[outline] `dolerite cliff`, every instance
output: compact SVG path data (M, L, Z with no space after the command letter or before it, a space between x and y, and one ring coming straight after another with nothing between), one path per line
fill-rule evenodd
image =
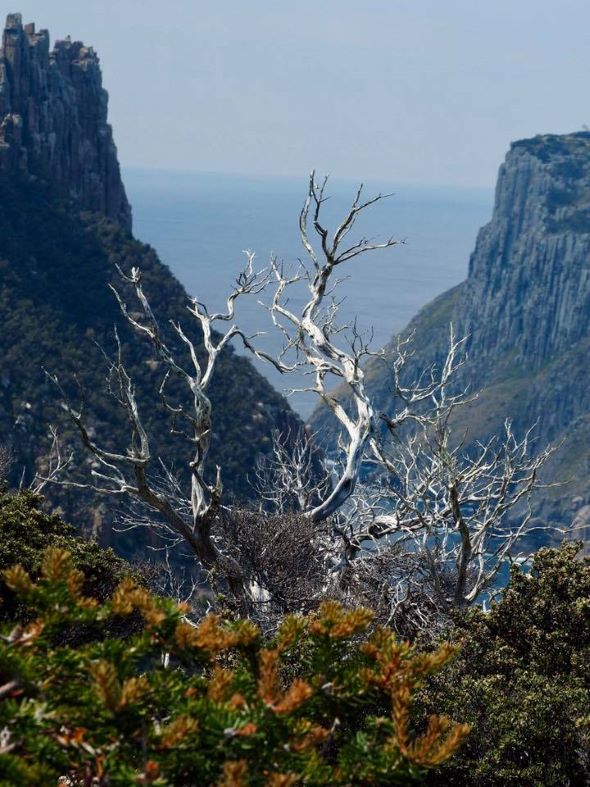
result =
M160 410L158 388L163 370L125 324L108 287L110 280L121 286L114 264L128 270L135 265L142 270L145 289L163 326L178 319L198 343L201 338L187 311L188 295L152 250L131 237L131 213L120 176L115 146L107 117L107 101L95 52L79 43L59 41L50 53L48 33L21 24L20 15L9 15L0 56L0 376L0 446L9 446L13 454L13 481L31 478L35 468L43 467L50 425L58 426L66 443L74 448L76 465L88 470L90 462L60 410L57 390L48 381L44 369L59 374L75 403L82 396L89 421L106 447L126 449L130 433L121 412L106 391L104 351L113 352L113 326L119 325L125 361L134 380L141 412L153 438L153 451L180 472L192 447L170 434L170 424ZM227 494L243 498L249 494L248 472L260 451L269 450L273 430L292 431L296 421L291 409L249 362L229 349L222 354L211 392L214 410L210 462L221 466ZM114 507L83 493L54 488L47 492L76 523L91 524L108 543L108 534L100 524L112 520ZM172 381L171 397L183 397L182 387ZM168 335L180 359L186 351Z
M440 361L446 350L450 322L458 335L467 336L468 361L457 382L481 393L476 403L461 412L461 428L466 430L471 441L482 440L501 432L504 419L509 417L520 434L534 424L539 445L564 442L545 472L549 480L569 480L569 484L542 494L537 501L537 513L567 525L577 518L579 522L590 515L590 228L590 132L563 135L545 135L514 143L500 169L492 219L479 233L465 282L435 299L420 312L407 329L414 333L415 354L411 373ZM378 407L386 410L392 406L387 364L375 362L367 368L369 385ZM317 411L312 420L314 429L330 427L325 412ZM393 352L393 341L387 351Z
M23 26L21 14L10 14L7 19L0 50L0 170L7 173L23 173L50 181L56 194L73 202L82 209L99 212L121 224L126 229L131 229L131 211L122 182L111 128L107 121L108 93L103 89L98 57L92 48L70 40L57 41L51 52L48 30L36 32L34 23Z
M543 137L515 143L500 170L492 221L480 231L475 250L470 260L468 280L465 289L465 304L456 312L468 333L476 332L471 341L472 354L480 367L491 373L500 358L509 359L511 366L534 370L543 367L549 359L560 357L577 343L587 338L590 325L590 133L561 137Z

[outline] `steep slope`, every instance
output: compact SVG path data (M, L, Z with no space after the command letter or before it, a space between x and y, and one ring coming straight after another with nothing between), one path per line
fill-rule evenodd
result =
M48 425L56 423L75 448L78 464L88 463L58 405L58 393L44 375L44 368L60 375L75 401L83 394L89 422L95 425L98 439L110 446L127 447L129 431L105 387L105 362L100 348L113 350L113 325L119 325L126 362L137 385L139 405L154 437L154 453L161 453L172 466L182 467L190 446L170 435L170 424L159 408L158 386L162 371L147 350L123 325L108 282L117 279L115 262L127 271L133 264L143 270L146 292L163 324L174 318L191 331L186 292L149 247L137 242L130 233L131 216L120 174L110 128L106 123L106 93L101 89L99 63L93 51L70 41L49 52L47 33L35 34L31 26L23 28L18 15L11 15L0 52L0 107L10 112L0 120L3 133L0 151L0 445L9 443L14 453L14 480L25 467L28 479L48 447ZM247 477L258 453L269 448L272 429L287 430L296 420L286 402L247 361L229 350L222 356L211 394L215 411L210 464L222 466L224 484L230 494L244 498L249 492ZM71 516L99 528L105 508L90 496L56 489L50 495Z
M546 135L513 143L499 174L492 221L480 230L470 262L467 280L428 304L406 329L415 333L414 371L441 360L446 349L449 322L454 324L457 334L468 336L467 348L469 359L457 383L481 392L478 401L460 416L472 442L500 433L504 419L510 416L518 433L535 424L540 444L565 441L546 473L553 479L570 479L568 486L546 492L538 502L538 513L569 524L590 499L590 393L588 366L590 342L590 132L563 135ZM374 361L368 368L369 385L379 408L386 410L392 406L387 363ZM313 429L329 427L325 412L319 410L312 419ZM393 353L394 341L387 350Z

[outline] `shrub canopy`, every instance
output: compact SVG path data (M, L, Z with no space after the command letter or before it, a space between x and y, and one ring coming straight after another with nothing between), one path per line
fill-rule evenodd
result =
M542 549L536 554L530 573L514 566L508 587L499 603L493 605L488 614L477 608L457 621L451 637L461 644L459 656L446 670L435 677L426 692L426 706L458 714L472 725L473 731L457 756L442 769L428 778L431 784L491 787L511 785L542 787L589 784L590 777L590 558L578 559L580 545L569 543L558 549Z
M187 610L168 599L158 598L129 578L122 581L106 604L83 595L84 577L65 550L53 547L45 553L37 582L19 565L4 572L4 582L36 612L31 622L9 630L0 642L0 785L56 785L59 777L73 784L122 785L179 785L410 784L454 753L469 728L433 715L418 735L412 728L410 714L412 695L425 678L446 663L455 650L446 644L434 653L420 654L382 628L368 632L372 614L363 608L348 612L334 602L326 602L316 615L286 617L273 640L268 642L250 621L225 622L213 615L192 624L186 617ZM121 636L105 635L105 626L134 614L140 614L144 625Z

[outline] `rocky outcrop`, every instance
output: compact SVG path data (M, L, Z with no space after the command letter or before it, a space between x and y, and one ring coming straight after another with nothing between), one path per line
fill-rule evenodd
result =
M511 365L539 368L588 335L590 324L590 132L563 136L543 136L513 144L499 173L494 211L491 222L480 231L470 263L464 303L459 305L456 319L472 337L471 346L481 370L488 368L492 371L501 356L510 355Z
M418 314L407 329L414 334L415 353L410 376L440 361L446 352L449 323L453 323L457 335L467 336L468 363L462 368L456 385L480 392L477 401L461 414L461 432L474 442L501 433L504 419L510 418L518 434L535 425L538 444L563 443L547 470L547 480L567 480L564 486L549 490L538 498L537 513L569 526L590 502L590 137L589 131L566 135L545 135L513 143L500 170L492 219L478 234L466 281L438 297ZM388 412L393 407L387 364L377 360L367 368L368 384L377 407ZM318 410L312 418L312 428L325 435L335 428L325 410ZM396 340L387 349L393 354Z
M0 172L42 179L50 183L55 195L83 210L101 213L117 222L126 230L131 230L131 211L122 181L111 128L107 121L108 94L103 88L98 56L92 48L70 40L57 41L51 51L48 31L36 32L33 23L23 26L21 14L10 14L7 18L0 51Z

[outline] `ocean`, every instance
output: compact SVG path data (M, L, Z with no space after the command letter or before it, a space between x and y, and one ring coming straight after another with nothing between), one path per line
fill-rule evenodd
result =
M264 267L272 253L291 268L304 253L298 234L298 216L306 194L307 178L251 177L236 175L129 169L123 174L134 214L134 233L139 240L152 245L190 294L206 304L210 310L222 310L233 283L245 262L244 250L254 250L258 267ZM429 188L410 185L369 182L365 187L367 197L381 192L394 195L368 209L359 220L357 233L380 242L393 235L401 243L396 247L355 259L338 272L347 278L337 289L342 300L338 320L342 325L356 319L358 327L372 337L375 349L383 345L432 298L464 279L478 229L490 219L493 200L492 189ZM240 302L235 321L249 334L266 332L255 340L259 348L276 353L281 347L281 338L273 328L267 311L259 303L261 295ZM330 178L326 192L331 197L325 206L326 219L332 228L350 205L358 183ZM280 391L306 386L306 378L279 375L268 363L256 361L256 365ZM305 418L315 406L315 396L297 392L290 397L291 405ZM302 303L304 294L301 290L293 295L292 304Z

